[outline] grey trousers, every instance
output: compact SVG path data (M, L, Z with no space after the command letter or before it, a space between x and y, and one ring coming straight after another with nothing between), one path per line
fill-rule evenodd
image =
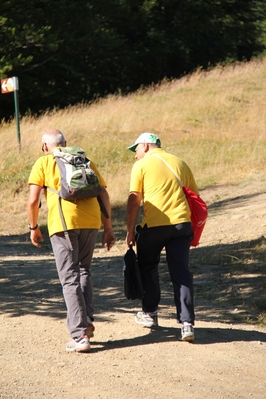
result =
M59 278L63 290L63 294L67 310L67 327L72 338L77 338L85 333L88 325L87 320L87 316L93 319L94 306L93 303L93 289L90 268L98 230L96 229L75 229L69 231L69 236L73 247L73 251L71 251L63 233L57 233L50 237L51 244L52 246Z

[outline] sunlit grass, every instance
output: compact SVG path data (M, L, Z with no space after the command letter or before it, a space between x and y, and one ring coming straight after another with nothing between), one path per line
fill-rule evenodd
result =
M19 154L15 121L0 124L1 149L0 166L1 204L2 208L1 212L5 212L9 209L10 193L16 193L16 201L24 201L25 191L19 188L27 186L27 180L32 164L41 154L41 136L45 129L55 127L63 131L69 145L73 144L81 146L86 150L88 157L95 161L106 180L113 205L125 203L127 196L130 172L134 159L134 154L127 150L127 146L134 142L138 135L145 131L152 131L160 136L163 148L175 154L187 162L191 168L200 188L215 184L239 184L266 171L266 59L223 67L218 67L208 72L199 70L181 79L162 83L126 96L111 96L92 104L82 104L61 110L55 110L46 113L40 117L28 116L23 117L20 122L21 132L21 150Z

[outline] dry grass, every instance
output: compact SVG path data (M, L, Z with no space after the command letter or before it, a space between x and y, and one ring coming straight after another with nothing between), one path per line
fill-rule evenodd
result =
M87 152L88 156L96 162L107 181L112 203L116 205L126 202L131 167L134 160L133 154L126 149L142 131L152 131L160 135L164 148L179 156L187 162L193 171L200 188L219 183L238 184L244 180L252 178L265 171L266 157L266 110L265 103L266 81L266 59L223 67L218 67L208 72L198 71L181 79L160 84L127 96L111 96L92 104L82 104L59 111L55 110L47 113L38 118L27 116L20 121L22 148L18 158L18 146L15 120L10 123L2 123L0 127L1 142L0 185L6 190L1 202L2 213L9 210L6 205L6 197L11 198L23 191L23 195L18 195L17 200L24 198L24 191L31 166L37 157L41 155L41 135L47 127L56 127L63 131L69 144L81 145Z

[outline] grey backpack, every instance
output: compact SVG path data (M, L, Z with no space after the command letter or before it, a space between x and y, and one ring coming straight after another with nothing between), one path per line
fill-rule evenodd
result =
M58 191L49 187L45 187L49 190L55 193L59 196L59 211L65 236L68 242L70 249L73 250L73 248L68 233L66 224L61 205L61 199L69 201L75 201L79 199L96 197L98 201L101 211L107 219L109 216L99 194L102 190L98 178L96 174L90 165L90 160L86 158L85 152L82 148L75 146L71 146L67 147L63 147L57 148L50 153L54 156L60 172L60 190Z
M60 198L71 201L82 198L86 198L97 197L102 189L97 176L93 169L90 166L90 160L86 158L86 155L84 150L76 146L71 146L69 147L63 147L57 148L52 152L59 168L60 174L60 191L50 189L58 194Z

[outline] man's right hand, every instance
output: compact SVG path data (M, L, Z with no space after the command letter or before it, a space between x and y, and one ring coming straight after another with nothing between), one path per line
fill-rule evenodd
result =
M30 234L30 236L32 244L38 248L42 247L41 246L40 241L43 241L43 237L41 232L39 228L35 229L37 230L32 230Z
M130 247L130 245L136 246L135 245L135 234L134 232L132 233L127 232L126 241L127 246Z

